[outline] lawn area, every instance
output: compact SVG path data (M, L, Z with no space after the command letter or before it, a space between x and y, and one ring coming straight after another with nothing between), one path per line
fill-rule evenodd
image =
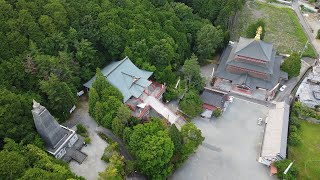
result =
M231 39L235 41L239 39L239 36L245 36L245 31L249 24L261 18L265 20L266 24L266 34L264 40L268 42L272 42L278 52L290 54L293 51L302 51L307 41L307 37L304 32L297 18L295 13L292 9L288 8L282 8L274 6L273 5L255 1L252 0L247 2L247 4L244 8L240 15L239 19L232 31L236 32L231 34ZM316 55L310 44L309 44L303 56L315 57Z
M306 121L301 120L301 127L300 136L302 140L302 144L296 147L289 146L288 151L289 159L294 160L299 170L299 175L298 179L313 179L319 179L320 175L320 124L312 124Z

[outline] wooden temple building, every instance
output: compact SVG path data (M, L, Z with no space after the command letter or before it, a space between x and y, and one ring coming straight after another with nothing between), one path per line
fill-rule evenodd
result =
M239 43L235 43L227 47L220 60L220 63L217 70L214 75L217 79L229 81L232 85L232 90L236 91L241 93L250 94L257 89L266 91L266 95L265 99L270 99L275 95L275 91L279 86L282 80L288 80L288 74L282 71L281 72L280 68L282 57L276 55L276 51L271 43L265 42L259 39L262 32L262 28L260 26L257 31L256 37L252 39L240 37Z

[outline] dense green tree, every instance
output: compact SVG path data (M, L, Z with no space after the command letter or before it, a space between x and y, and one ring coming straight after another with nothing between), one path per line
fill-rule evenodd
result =
M285 179L292 180L297 179L297 176L299 172L298 169L295 164L292 165L290 169L285 176L283 173L287 168L291 162L291 160L287 159L279 161L278 161L277 160L274 164L277 169L278 173L277 171L277 177L280 179Z
M291 54L291 56L285 59L281 66L281 70L287 72L289 78L293 77L297 77L300 73L301 65L301 58L299 54L295 52L296 53Z
M183 141L181 133L176 127L175 124L172 124L169 129L168 132L170 137L174 144L174 153L180 153L182 147Z
M183 144L181 152L181 157L180 162L184 162L189 156L191 154L195 152L195 151L198 147L203 142L204 138L202 135L201 130L196 127L193 123L188 123L184 125L183 125L181 129L181 133L183 141Z
M224 34L221 28L212 26L213 25L206 25L200 29L197 34L196 45L197 45L196 48L197 54L199 57L201 61L203 61L207 59L213 58L217 50L223 46L224 38Z
M202 99L198 93L198 92L194 90L191 90L187 92L182 100L179 105L182 111L192 118L198 115L202 112L202 103L203 105Z
M261 25L262 29L262 34L260 35L260 39L263 40L265 35L265 23L263 19L260 19L255 22L249 25L246 31L246 37L249 38L254 38L256 36L258 27L260 27Z
M130 119L131 115L131 110L124 104L123 104L118 108L117 113L117 115L115 119L113 119L112 124L112 129L115 134L119 137L122 138L123 136L123 132L125 128L128 124L128 120Z
M195 89L199 91L203 88L204 84L204 80L202 76L201 75L200 66L198 62L198 58L194 55L193 55L188 59L186 60L182 68L182 71L185 79L187 83L187 89Z
M25 180L30 179L34 179L38 180L43 179L69 179L71 178L76 179L80 179L73 174L70 170L67 164L53 157L48 155L45 151L35 146L30 144L26 146L23 146L14 142L14 141L10 139L5 139L6 144L3 149L0 153L0 179L23 179Z
M104 78L104 76L99 68L97 68L96 71L96 79L93 81L91 89L92 88L94 88L98 94L100 98L101 96L102 98L102 92L110 86L109 82L107 80L105 76Z
M135 126L130 138L129 143L129 148L137 160L137 165L140 171L147 176L152 179L163 179L172 173L173 169L172 165L170 164L170 160L173 154L174 147L173 143L168 134L164 129L164 127L161 121L157 119L143 125L139 125Z
M30 143L34 140L36 133L33 120L31 111L32 109L32 99L40 99L38 95L33 94L29 93L20 94L14 93L5 89L1 89L0 92L0 149L2 146L3 139L7 137L13 139L18 142Z
M6 180L7 179L16 179L19 177L21 177L26 170L28 165L27 160L23 155L19 153L14 151L12 152L1 151L0 154L0 179Z
M124 177L124 157L119 155L117 152L114 152L109 161L110 161L108 166L104 172L100 172L99 175L99 179L102 180L122 180Z
M58 117L61 122L65 121L70 115L69 111L76 103L76 94L74 94L65 82L61 82L55 75L51 75L48 80L44 80L40 82L40 88L42 92L46 94L47 102L47 108L57 117Z
M94 116L94 112L95 106L98 101L100 101L99 95L98 94L95 88L91 88L89 92L89 114L92 116Z
M217 118L221 116L222 114L222 113L221 109L217 108L213 111L213 116Z
M75 46L76 51L75 56L76 59L78 63L79 62L81 69L82 74L81 72L82 79L86 80L90 79L93 75L93 71L98 64L99 67L99 63L98 58L96 55L97 50L95 50L91 42L86 39L82 39L80 42L76 41Z

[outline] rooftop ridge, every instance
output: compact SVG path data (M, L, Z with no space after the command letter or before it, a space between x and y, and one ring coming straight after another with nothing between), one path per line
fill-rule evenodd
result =
M129 59L130 60L127 55L126 57L117 64L113 69L108 72L105 76L106 77L112 73L116 68L117 70L117 66L118 67L124 62Z

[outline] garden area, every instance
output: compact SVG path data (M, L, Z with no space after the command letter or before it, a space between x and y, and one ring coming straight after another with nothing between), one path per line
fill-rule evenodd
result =
M239 37L242 36L246 37L246 30L249 25L261 19L265 22L266 31L264 39L267 42L273 43L275 48L279 53L283 53L290 54L294 51L298 52L303 50L306 43L308 39L302 28L294 11L288 8L284 8L276 7L270 4L249 0L240 15L239 19L231 33L231 41L238 41ZM313 49L311 45L309 44L303 55L309 57L316 57L316 54Z
M290 121L290 131L288 141L289 146L288 147L288 158L291 160L295 160L295 163L294 163L298 170L298 179L317 179L320 175L320 155L319 151L320 147L320 138L319 134L320 130L320 124L316 124L300 119L304 117L302 116L312 117L318 120L320 117L316 111L310 108L303 106L299 103L295 103L291 114Z

